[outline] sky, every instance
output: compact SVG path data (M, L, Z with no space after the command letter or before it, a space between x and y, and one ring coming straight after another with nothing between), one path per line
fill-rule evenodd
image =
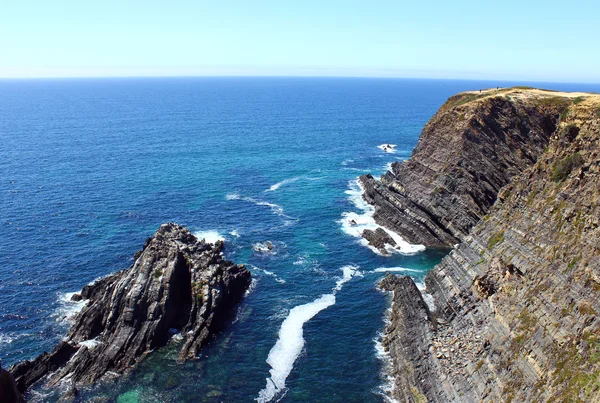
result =
M187 76L217 75L320 76L347 76L516 80L600 83L600 1L572 0L435 1L431 0L297 0L172 0L168 1L138 0L69 1L63 0L0 0L0 77Z

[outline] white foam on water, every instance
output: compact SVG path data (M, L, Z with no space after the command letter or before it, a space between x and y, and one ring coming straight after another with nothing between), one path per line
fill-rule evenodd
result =
M199 239L203 239L208 243L214 244L218 241L223 241L226 239L220 234L214 230L207 230L205 231L200 231L194 232L194 236Z
M269 207L274 214L293 220L297 221L297 219L293 217L286 215L283 208L279 205L262 200L256 199L255 198L242 196L237 193L231 193L226 195L226 200L240 200L255 204L259 206L264 206Z
M392 395L395 385L395 379L392 373L393 370L391 357L383 345L383 341L384 335L381 331L374 340L375 356L383 363L383 370L380 376L384 379L384 383L379 388L380 394L386 402L391 403L401 403L392 397ZM392 301L390 308L386 310L384 317L384 322L386 326L390 324L390 318L394 302Z
M394 148L398 145L394 144L382 144L376 147L388 153L396 153L396 149Z
M352 159L345 159L347 160L343 160L341 163L342 166L346 166L350 163L355 161Z
M282 186L292 183L293 183L303 178L303 176L298 176L300 177L296 177L283 180L269 187L271 188L268 189L264 191L266 192L270 192L274 191L278 189Z
M14 339L10 336L9 335L0 333L0 344L10 344Z
M236 230L234 230L229 233L231 236L238 237L240 236L238 231Z
M358 179L349 182L349 189L344 192L348 195L348 200L363 212L361 214L354 212L344 212L340 221L342 231L349 235L360 239L360 243L365 246L370 248L375 254L384 255L376 248L371 246L362 236L363 231L367 229L374 230L381 228L396 242L396 246L386 245L387 252L392 253L398 253L406 255L411 255L425 250L425 245L413 245L404 240L400 235L377 224L374 219L375 208L366 202L362 197L364 190Z
M274 278L276 282L281 283L279 284L284 284L287 282L286 281L278 276L273 272L269 271L253 265L249 265L253 270L264 273L266 275Z
M280 396L286 392L285 382L292 370L296 360L301 353L305 343L303 336L303 325L323 310L335 304L336 300L335 294L341 290L343 285L353 277L360 274L356 266L345 266L341 268L343 275L336 283L331 294L325 294L312 302L292 308L283 322L279 331L279 337L274 346L270 351L266 362L271 366L270 377L266 379L266 387L260 391L258 396L255 400L260 403L266 403L272 401L276 396Z
M74 324L74 319L77 314L85 307L88 301L87 300L73 301L71 299L74 294L77 294L77 292L71 292L67 293L60 293L58 297L59 307L55 312L53 316L55 316L57 322L67 324Z
M423 297L423 299L426 303L431 312L436 310L435 302L434 299L432 295L426 292L426 286L424 283L416 282L416 285Z

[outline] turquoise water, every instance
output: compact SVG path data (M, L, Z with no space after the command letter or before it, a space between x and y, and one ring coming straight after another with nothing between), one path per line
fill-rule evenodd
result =
M131 265L133 254L162 222L175 221L204 236L225 238L227 258L248 265L254 277L253 287L240 306L227 330L209 345L197 360L183 364L176 363L177 337L118 382L81 390L80 401L103 396L109 401L210 402L282 401L287 402L381 402L386 382L385 363L376 345L383 327L389 300L375 286L387 267L410 274L419 282L445 251L429 251L380 257L351 234L350 216L369 222L354 181L362 173L382 174L389 163L408 158L422 128L446 98L459 91L501 84L461 81L362 79L271 78L183 78L173 79L0 80L0 161L0 226L0 357L6 366L52 348L65 334L76 305L67 301L69 295L95 279ZM56 401L55 391L35 390L30 397L42 401ZM599 86L548 85L555 89L598 90ZM395 153L386 153L377 147L385 143L397 144ZM272 242L273 251L263 251L266 241Z

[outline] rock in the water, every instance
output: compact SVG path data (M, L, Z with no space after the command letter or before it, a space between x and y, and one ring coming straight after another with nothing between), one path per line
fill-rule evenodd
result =
M397 244L394 240L383 228L380 227L375 230L365 229L362 234L362 237L368 241L370 245L378 249L382 254L387 254L386 245L389 245L393 247L397 245Z
M179 356L181 360L194 358L208 339L225 325L234 307L241 299L250 283L250 273L244 266L235 264L222 258L223 243L219 241L213 245L197 239L188 229L172 223L162 225L153 237L148 239L131 268L102 279L84 288L80 294L88 303L77 316L67 338L50 354L45 353L32 361L27 361L11 368L20 390L23 391L46 374L52 373L49 379L50 387L65 378L77 384L87 384L95 382L108 372L120 374L133 366L154 349L167 343L174 329L182 333L184 340Z

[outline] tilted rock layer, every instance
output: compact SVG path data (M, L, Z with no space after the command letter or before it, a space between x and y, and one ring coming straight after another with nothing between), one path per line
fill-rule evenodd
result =
M154 236L146 241L143 250L137 253L135 262L131 268L102 279L82 290L80 297L88 302L78 315L65 341L61 342L51 354L45 353L34 360L22 363L11 369L21 392L50 372L49 384L53 385L64 379L77 384L89 384L101 378L108 372L120 374L137 363L147 354L157 347L164 345L176 330L185 338L179 354L181 360L195 357L200 349L214 333L221 329L235 305L242 297L250 283L250 274L246 268L223 259L221 253L223 245L220 241L213 245L198 239L182 226L171 223L161 226Z
M598 402L600 398L600 287L600 96L591 94L565 94L526 89L513 89L491 94L484 98L471 100L460 107L477 112L483 110L481 104L504 102L526 105L533 116L537 107L567 104L545 151L540 153L536 163L520 173L515 173L509 183L499 191L497 200L486 215L466 234L460 234L461 244L426 276L425 283L436 304L436 310L430 313L408 278L385 278L384 287L394 292L391 323L386 333L385 342L393 362L396 379L393 395L402 401L415 402ZM439 113L455 113L450 109Z
M467 235L469 231L488 211L495 201L499 190L509 182L510 178L532 165L547 146L551 135L555 132L560 113L567 106L567 101L559 98L551 102L538 103L507 92L505 96L491 96L487 93L463 93L450 98L424 128L418 143L409 161L394 163L391 169L378 181L368 174L359 178L365 191L364 199L375 206L374 218L377 223L398 233L411 243L429 246L451 246Z

